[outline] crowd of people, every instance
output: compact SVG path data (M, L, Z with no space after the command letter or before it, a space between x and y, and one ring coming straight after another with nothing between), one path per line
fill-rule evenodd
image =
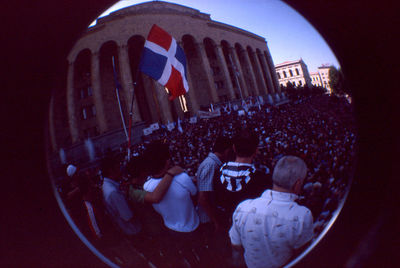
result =
M67 167L66 179L58 187L68 210L83 232L91 235L98 246L110 249L122 264L133 262L151 263L157 267L202 267L246 265L250 267L280 267L293 257L295 250L301 249L321 232L337 209L348 189L353 172L356 145L355 124L350 105L346 100L325 95L305 97L279 106L259 105L247 109L245 115L238 115L237 111L223 111L219 117L198 120L194 123L182 120L181 131L161 129L143 142L132 146L130 158L110 152L98 167L81 172L74 164ZM131 246L139 257L129 262L122 252ZM268 226L270 239L266 230L257 231L257 237L246 235L248 231L256 231L257 226ZM263 222L268 216L277 218L276 225ZM270 210L261 209L260 204L266 200ZM128 241L123 248L117 246L120 239ZM284 208L276 203L277 199L286 204ZM283 232L276 231L274 226L282 227ZM260 207L259 214L252 211ZM113 232L103 231L110 229L117 231ZM265 239L274 243L268 245ZM283 244L291 246L281 248ZM293 241L284 242L285 238ZM270 215L260 217L253 215Z

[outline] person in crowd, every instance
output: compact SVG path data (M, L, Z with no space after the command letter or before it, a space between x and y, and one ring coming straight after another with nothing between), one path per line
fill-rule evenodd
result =
M226 230L229 226L229 221L236 206L242 201L249 198L254 198L258 196L266 189L272 186L270 177L255 168L253 161L256 155L259 142L258 136L253 132L247 129L243 129L236 134L233 140L233 150L236 156L234 161L223 164L213 181L214 185L216 201L217 206L222 209L220 214L224 216L223 223Z
M185 172L173 177L171 185L161 201L157 204L153 204L154 209L162 216L164 224L168 229L169 253L170 257L178 251L182 251L185 257L190 258L193 264L194 259L191 255L192 248L195 247L195 232L199 224L199 218L191 197L196 195L197 191L196 187L192 180ZM161 181L163 176L167 173L170 166L170 154L168 145L159 141L155 141L147 146L145 153L145 158L152 162L148 164L150 176L142 188L149 192L153 192Z
M214 176L219 170L223 162L228 161L229 154L232 147L232 141L227 137L223 136L219 136L216 140L214 144L213 149L203 161L199 166L196 174L197 176L198 199L199 215L200 221L206 229L210 230L219 231L219 221L217 215L216 206L214 202L212 194L213 190L213 180Z
M218 263L223 263L223 260L221 252L221 246L220 242L226 240L220 237L221 225L215 201L213 186L213 180L215 175L219 170L222 164L228 160L232 150L232 142L230 138L220 135L216 139L212 150L199 166L196 174L198 194L198 210L200 221L199 232L199 236L201 239L201 250L198 251L201 256L202 266L209 267Z
M284 156L277 163L272 174L273 185L272 189L265 190L259 198L246 200L239 204L234 213L232 219L233 224L229 232L231 243L234 250L233 256L237 256L238 252L244 255L244 260L248 268L257 267L280 267L287 263L294 254L302 249L313 237L313 217L309 209L299 205L295 202L302 189L303 184L307 173L307 167L305 163L301 158L293 156Z
M131 236L139 233L142 228L136 214L135 216L130 208L123 192L120 188L120 182L122 178L121 163L122 158L118 155L112 155L106 157L103 161L101 169L104 178L102 188L104 202L106 210L116 226L127 236Z

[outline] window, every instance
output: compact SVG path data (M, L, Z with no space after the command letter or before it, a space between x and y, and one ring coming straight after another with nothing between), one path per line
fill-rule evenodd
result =
M216 89L220 89L224 87L224 85L223 81L216 81L214 82L215 84Z
M278 71L277 73L278 79L281 79L280 73Z
M89 87L83 88L80 90L80 98L83 99L87 98L88 97L93 95L91 86L87 86Z
M283 74L286 79L287 77L286 71L283 71Z
M84 121L85 120L87 119L87 115L86 108L82 108L81 113L81 117Z
M292 78L293 74L292 70L289 70L290 75Z
M88 86L87 91L88 94L86 95L91 96L94 94L92 94L92 90L91 86Z
M299 71L297 67L295 70L296 71L296 75L299 75Z
M90 106L86 106L82 107L81 112L81 119L84 120L91 118L95 116L96 116L96 110L94 105L88 105Z

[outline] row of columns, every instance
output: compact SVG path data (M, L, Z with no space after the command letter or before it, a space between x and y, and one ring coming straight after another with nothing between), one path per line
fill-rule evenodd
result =
M262 52L252 51L250 57L248 51L243 49L240 56L232 46L228 50L232 60L231 64L235 65L239 73L238 77L240 89L242 90L243 97L248 97L252 92L256 95L271 95L276 93L279 88L279 83L273 68L272 60L268 50L265 56ZM93 91L93 99L97 114L96 119L100 133L105 133L108 129L101 90L100 68L99 51L91 53L91 83ZM151 83L151 89L146 87L146 92L147 100L155 104L156 111L151 111L154 119L154 112L163 123L169 121L173 121L169 101L166 93L163 87L153 80L144 82L145 85ZM67 82L67 105L70 131L73 144L79 140L79 116L77 115L76 102L74 91L74 62L69 63ZM120 45L118 49L119 68L125 103L125 107L130 107L133 90L133 83L127 45ZM194 43L201 60L209 86L209 95L213 104L219 101L218 93L214 81L204 43ZM221 68L225 86L228 92L229 99L234 101L235 97L234 87L229 74L228 64L224 56L223 47L220 45L214 45L213 49L215 50L219 67ZM194 74L187 70L188 81L190 89L188 95L188 104L192 112L197 113L199 106L192 84ZM140 116L139 107L135 97L133 108L133 121L138 122L142 120ZM245 76L245 68L251 83L247 84ZM248 86L254 87L252 91ZM146 80L150 79L146 77L142 77Z
M239 56L234 48L230 46L229 53L232 57L232 64L235 65L239 73L238 81L239 79L239 85L242 91L243 97L246 97L250 95L250 90L248 86L254 87L253 92L256 95L267 95L276 93L279 88L279 83L273 81L274 72L271 72L272 61L267 58L260 52L252 52L253 61L255 66L252 65L248 52L246 50L242 50L244 60L243 64L239 61ZM225 84L229 94L229 99L235 99L235 93L232 81L231 81L229 73L228 64L224 56L222 45L215 45L214 48L216 53L218 64L222 69ZM218 102L218 94L215 87L213 77L211 71L208 57L207 57L203 43L197 43L196 46L203 61L211 92L210 96L213 102ZM248 85L244 76L244 68L248 68L251 84ZM264 70L260 67L263 66Z

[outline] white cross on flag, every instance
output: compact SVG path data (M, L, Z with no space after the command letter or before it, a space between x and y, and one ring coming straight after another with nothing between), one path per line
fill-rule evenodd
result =
M183 49L179 46L174 38L160 27L154 24L151 29L144 45L143 51L139 67L140 70L157 81L168 89L171 95L168 99L172 100L181 95L183 95L188 92L189 88L186 76L186 58Z

